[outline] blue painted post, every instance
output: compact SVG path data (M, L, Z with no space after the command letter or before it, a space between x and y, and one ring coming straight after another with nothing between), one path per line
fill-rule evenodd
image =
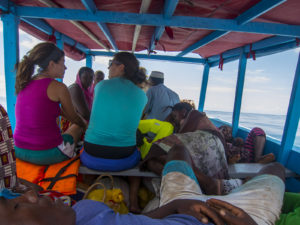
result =
M239 62L239 66L237 82L236 87L235 98L233 114L232 121L232 135L235 137L237 133L239 124L240 111L241 107L243 91L245 76L246 69L247 59L245 52L242 50L240 54Z
M90 54L86 54L86 67L92 68L92 55Z
M289 154L293 147L296 134L298 126L300 113L300 52L299 54L298 61L294 79L292 91L291 93L288 111L285 123L283 136L281 144L281 151L279 154L279 161L284 165L286 165Z
M56 43L57 47L61 49L62 51L64 48L63 43L64 45L64 43L62 39L62 35L60 33L56 35Z
M64 49L63 40L62 41L62 36L60 33L56 35L56 43L57 47L61 49L62 51ZM63 79L59 79L61 78L57 79L59 82L63 82Z
M204 67L203 75L202 80L201 90L200 95L198 109L199 111L203 112L204 108L206 93L208 81L209 71L210 67L208 63L206 63Z
M14 68L15 64L19 61L19 32L18 30L19 18L11 14L3 14L1 16L3 23L3 30L4 52L4 64L5 70L6 92L7 110L13 131L15 127L15 105L16 101L15 88L15 84L16 72Z

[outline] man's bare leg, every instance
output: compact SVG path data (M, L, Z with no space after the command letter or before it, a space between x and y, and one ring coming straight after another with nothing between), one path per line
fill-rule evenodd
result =
M133 213L141 213L142 210L140 208L138 202L138 192L140 185L141 178L139 177L129 177L129 202L130 206L129 207L129 211Z

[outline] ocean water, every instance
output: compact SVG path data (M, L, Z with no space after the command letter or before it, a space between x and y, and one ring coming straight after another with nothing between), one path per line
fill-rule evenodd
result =
M260 127L265 130L266 134L281 141L282 138L284 125L286 117L285 115L275 115L265 114L245 113L241 113L240 116L240 126L242 126L250 129L254 127ZM230 112L214 111L205 111L209 118L210 117L217 118L228 122L231 123L232 119L232 113ZM298 128L294 145L299 146L300 146L300 125L298 125Z

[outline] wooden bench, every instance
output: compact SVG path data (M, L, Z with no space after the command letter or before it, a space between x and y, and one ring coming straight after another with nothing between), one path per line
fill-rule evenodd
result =
M239 163L237 164L229 165L229 174L230 178L244 178L253 176L257 174L260 169L264 166L264 164L252 163ZM79 173L84 174L91 174L98 175L106 173L110 174L114 176L128 176L149 177L160 177L152 172L140 171L137 167L127 170L115 172L93 170L83 166L80 166L79 171ZM286 177L299 177L299 175L295 173L288 169L286 169Z

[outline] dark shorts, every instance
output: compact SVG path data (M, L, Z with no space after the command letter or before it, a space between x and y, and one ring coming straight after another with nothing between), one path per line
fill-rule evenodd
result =
M63 141L63 143L58 146L54 148L42 150L34 150L19 148L15 145L15 151L16 157L24 161L39 165L48 165L57 163L70 159L70 157L69 157L63 153L63 146L69 147L73 145L74 141L72 136L68 134L64 134L62 135Z

